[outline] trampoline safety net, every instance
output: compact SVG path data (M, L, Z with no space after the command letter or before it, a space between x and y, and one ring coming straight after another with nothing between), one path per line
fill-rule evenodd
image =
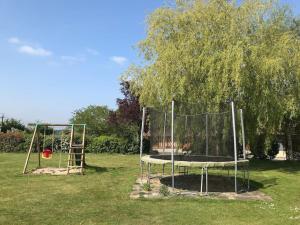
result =
M222 111L218 112L207 112L203 113L199 110L199 106L192 106L184 108L175 105L174 110L174 154L179 155L193 155L226 157L234 159L234 141L233 132L234 134L232 111L229 103ZM150 154L170 155L172 151L172 139L171 135L172 125L172 114L171 109L155 108L147 108L147 120L148 131L147 135L150 139ZM243 156L241 120L240 110L234 110L235 114L235 125L238 157L242 158Z

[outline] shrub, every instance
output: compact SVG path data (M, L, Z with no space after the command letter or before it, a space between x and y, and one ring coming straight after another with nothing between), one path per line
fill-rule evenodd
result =
M147 191L151 191L151 187L150 183L144 183L143 186L143 190Z
M52 134L51 134L44 136L43 133L40 137L40 146L42 151L43 147L52 149L52 142L53 144L53 151L57 151L68 152L69 150L70 140L70 136L69 134L61 135L62 134L57 135L57 133L54 137L54 141ZM78 134L75 134L74 136L73 143L79 144L82 143L82 135ZM87 135L85 137L85 146L87 147L91 141L91 136ZM43 144L44 138L45 140L45 144ZM32 134L31 134L30 139L31 141L32 135Z
M30 138L22 132L9 132L7 133L0 133L0 151L5 152L21 152L26 151L30 144Z
M127 144L127 148L125 153L132 154L138 153L140 150L139 143L135 141L131 142L128 142Z
M86 151L86 152L97 153L113 153L130 154L134 154L139 152L139 143L135 141L129 141L126 139L115 136L111 136L104 135L97 137L93 138L87 146Z
M114 136L106 136L94 137L87 135L85 139L85 152L98 153L113 153L130 154L134 154L139 153L139 141L131 141L127 139ZM0 133L0 152L24 152L28 151L32 137L32 134L24 132L11 132L7 133ZM54 138L54 143L52 134L44 136L40 134L40 147L42 151L44 147L48 147L52 148L52 142L53 142L53 151L59 151L68 152L69 148L70 136L66 135L62 136L57 134ZM77 143L81 142L81 137L75 134L74 141ZM146 154L148 147L149 149L149 144L146 140L144 143L144 151ZM35 142L32 151L36 153L36 146ZM43 143L45 137L45 145Z
M121 153L125 152L125 147L123 147L127 144L126 141L120 138L112 136L108 136L104 135L92 139L91 143L87 146L86 150L87 152L100 153L108 152L111 153Z
M65 136L61 137L62 136L55 136L54 139L52 135L46 135L45 137L43 136L39 137L41 138L40 143L40 147L42 151L44 147L46 148L50 148L54 151L59 151L68 152L69 150L69 146L70 138L69 136ZM45 143L42 142L45 140ZM52 145L53 143L53 147Z
M160 194L164 196L166 196L170 195L170 192L167 186L165 185L161 185L159 191Z
M265 153L265 141L266 139L264 135L257 135L255 141L254 146L251 150L251 151L256 158L262 159L266 159L267 157Z
M28 133L23 133L23 135L24 141L19 144L16 148L15 151L20 152L25 152L29 150L27 149L29 149L32 137L32 135Z
M90 105L90 106L76 110L73 112L73 116L70 121L70 122L75 124L78 123L80 124L83 123L87 124L86 129L87 134L96 135L102 134L107 131L108 127L107 128L107 123L106 121L109 114L109 109L105 106Z

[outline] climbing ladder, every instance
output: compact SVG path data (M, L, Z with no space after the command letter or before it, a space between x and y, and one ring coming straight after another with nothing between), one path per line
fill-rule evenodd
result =
M70 170L73 169L79 169L81 174L83 174L83 171L85 159L85 155L84 151L85 145L85 136L86 126L85 124L81 124L77 125L72 124L71 127L71 133L69 149L68 161L67 170L67 174L69 174ZM83 131L82 134L81 143L76 143L74 139L74 130L75 126L82 126ZM76 157L76 156L80 156L81 157Z

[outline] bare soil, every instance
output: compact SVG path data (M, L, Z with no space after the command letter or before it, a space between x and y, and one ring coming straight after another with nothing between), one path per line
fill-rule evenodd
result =
M48 167L46 168L40 168L33 171L32 174L42 174L59 175L67 175L67 168L54 168ZM71 174L75 174L80 173L80 169L70 169L69 172Z
M239 186L239 193L234 193L234 180L230 177L222 176L210 175L208 179L208 190L207 194L205 188L206 186L204 178L203 189L202 195L200 191L201 183L201 175L176 175L175 178L175 187L176 188L172 189L171 184L171 176L155 176L150 179L150 183L151 191L146 191L144 186L147 182L147 178L145 177L142 179L138 178L133 186L133 190L130 196L132 199L145 198L163 198L175 196L190 197L198 198L201 197L222 199L243 200L253 200L272 201L272 198L258 190L259 188L259 184L255 184L254 186L250 187L249 192L246 187L247 185L242 184L242 179L238 180ZM164 185L168 188L169 192L169 196L163 196L160 192L160 188Z

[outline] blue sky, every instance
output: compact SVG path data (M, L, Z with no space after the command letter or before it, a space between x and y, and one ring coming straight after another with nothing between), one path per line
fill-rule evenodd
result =
M137 42L145 37L146 26L145 21L146 16L157 8L165 4L166 0L112 0L108 1L92 0L87 1L79 0L0 0L0 91L0 114L3 113L8 117L20 118L24 123L37 121L52 122L67 122L74 110L91 104L106 105L111 108L115 108L115 99L121 96L119 89L119 77L126 69L130 63L139 63L138 52L134 47ZM290 3L293 10L297 15L300 11L300 0L281 0L281 3Z

